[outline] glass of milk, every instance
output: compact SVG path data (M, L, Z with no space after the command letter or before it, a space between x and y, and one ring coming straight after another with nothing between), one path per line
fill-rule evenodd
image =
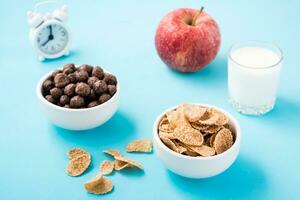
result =
M237 44L230 48L228 59L228 81L229 99L231 104L237 111L245 114L256 115L264 114L269 111L275 106L276 96L279 80L283 59L282 53L280 49L274 45L264 42L250 41Z

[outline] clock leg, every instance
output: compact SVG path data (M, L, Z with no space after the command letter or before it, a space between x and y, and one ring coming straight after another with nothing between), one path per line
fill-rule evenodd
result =
M41 62L45 60L45 57L41 56L38 56L39 61L41 61Z

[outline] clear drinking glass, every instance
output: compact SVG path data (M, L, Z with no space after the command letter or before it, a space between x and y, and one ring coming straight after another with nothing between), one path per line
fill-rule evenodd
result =
M232 105L237 111L245 114L256 115L263 114L273 109L276 100L276 96L283 59L282 52L277 46L265 42L251 41L247 42L240 43L231 47L228 57L228 80L229 100Z

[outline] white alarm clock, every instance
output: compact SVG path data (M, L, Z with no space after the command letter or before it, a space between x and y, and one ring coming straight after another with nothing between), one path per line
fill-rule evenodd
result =
M27 16L28 14L28 21L30 29L29 37L33 47L37 53L39 60L52 59L60 57L64 55L68 55L70 46L71 40L70 32L66 25L67 17L67 7L68 6L64 5L60 8L55 10L51 13L47 13L43 14L38 11L38 9L42 4L56 3L56 1L44 1L46 2L41 2L35 5L34 11L28 11Z

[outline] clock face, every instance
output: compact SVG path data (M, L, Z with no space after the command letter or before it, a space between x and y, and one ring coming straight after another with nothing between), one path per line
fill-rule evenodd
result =
M40 29L40 30L37 34L36 40L38 48L43 52L47 54L56 54L60 52L65 49L65 48L68 43L68 33L66 29L62 26L58 24L50 24L46 26Z

